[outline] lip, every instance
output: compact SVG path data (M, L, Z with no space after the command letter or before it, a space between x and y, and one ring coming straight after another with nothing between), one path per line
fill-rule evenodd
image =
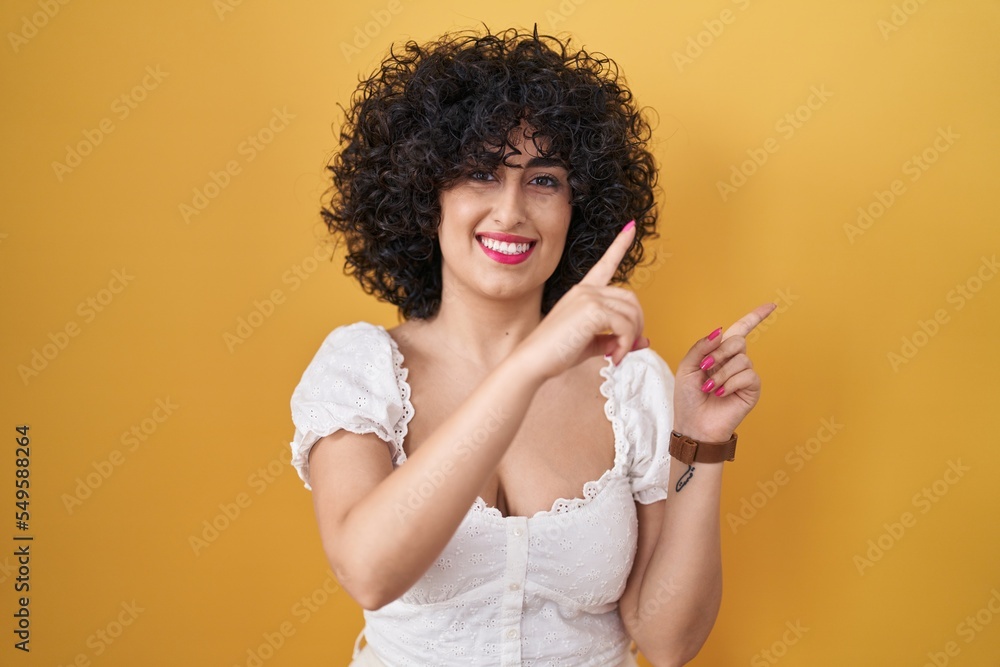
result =
M511 265L521 263L527 260L533 252L536 243L534 240L519 236L499 233L483 233L477 235L477 243L486 255L499 263ZM480 236L489 238L498 241L510 243L530 243L531 245L527 251L518 255L506 255L487 248L479 239Z

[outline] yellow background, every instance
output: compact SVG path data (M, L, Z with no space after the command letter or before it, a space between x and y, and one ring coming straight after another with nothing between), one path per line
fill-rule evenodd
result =
M654 347L673 367L695 339L771 299L781 306L751 339L750 354L764 382L763 399L740 428L740 456L727 470L722 502L725 590L719 621L694 665L851 665L1000 665L1000 618L987 605L1000 586L996 425L1000 283L990 265L1000 246L996 180L1000 133L1000 4L987 0L800 2L793 0L651 4L597 0L478 3L399 0L393 13L388 2L69 2L12 0L3 4L3 203L0 251L3 322L2 424L9 444L0 458L0 542L0 664L9 665L245 665L270 633L291 630L265 665L347 665L362 611L330 578L307 493L287 462L290 393L325 334L338 325L363 319L391 327L397 316L341 274L342 259L314 261L326 251L318 207L342 104L394 41L430 39L449 29L537 25L616 59L641 105L655 111L655 153L661 167L659 262L635 278ZM31 655L13 649L15 428L31 425ZM718 187L770 139L768 159L723 200ZM901 194L859 235L848 234L860 207L877 209L898 178ZM182 214L215 173L225 183L195 216ZM269 312L238 345L226 340L256 308ZM89 137L101 140L67 173L57 163ZM199 548L191 545L213 520L225 528ZM96 486L84 500L66 505L88 474ZM20 372L46 350L52 358L34 375ZM803 120L791 135L780 119L797 112ZM245 141L257 134L271 142L253 151ZM929 168L914 172L912 158L926 153ZM307 616L301 599L323 600ZM144 440L121 439L135 427ZM794 451L812 446L808 462Z

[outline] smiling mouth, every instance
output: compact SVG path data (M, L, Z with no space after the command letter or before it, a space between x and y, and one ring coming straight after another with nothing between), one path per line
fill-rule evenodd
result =
M497 241L497 240L481 236L477 236L477 240L486 248L492 251L509 256L515 256L522 255L528 252L536 243L535 241L522 243L512 243Z
M517 265L528 261L532 254L537 241L515 242L500 241L496 239L481 235L476 235L477 240L484 253L495 262L505 265Z

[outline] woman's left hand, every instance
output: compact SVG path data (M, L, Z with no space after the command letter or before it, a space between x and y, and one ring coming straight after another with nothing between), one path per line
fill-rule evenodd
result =
M713 442L728 440L737 427L758 401L760 395L761 381L746 353L746 336L778 306L769 302L758 307L733 324L723 333L710 340L706 336L695 343L679 364L675 373L674 402L674 430L695 439Z

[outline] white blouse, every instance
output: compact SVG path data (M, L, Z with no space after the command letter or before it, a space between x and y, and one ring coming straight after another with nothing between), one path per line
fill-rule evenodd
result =
M377 657L390 667L445 666L605 667L623 664L631 647L618 608L636 554L638 525L635 502L649 504L666 498L670 459L668 447L673 418L673 375L663 358L648 348L628 353L617 368L611 361L601 371L606 416L612 423L615 440L615 464L598 479L584 483L581 498L555 500L551 509L528 516L506 516L478 496L437 560L404 595L374 611L363 610L366 625L355 644L355 658L362 634ZM359 434L373 433L386 442L394 468L405 463L404 441L413 412L403 357L394 340L382 326L359 322L334 329L325 339L292 394L291 409L295 432L291 444L294 466L310 491L308 453L318 439L341 428Z

